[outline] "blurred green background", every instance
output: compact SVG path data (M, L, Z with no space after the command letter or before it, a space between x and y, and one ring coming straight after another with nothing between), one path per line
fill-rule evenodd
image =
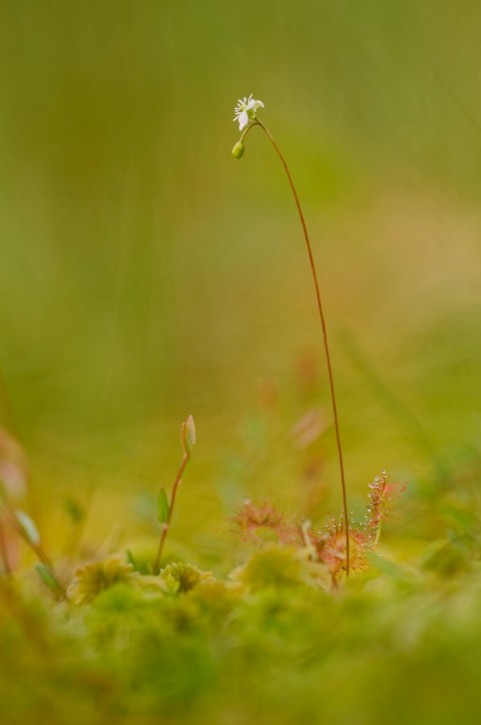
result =
M301 453L288 432L313 405L329 409L319 327L301 230L281 167L262 135L254 130L240 163L229 156L239 132L232 120L236 98L252 93L266 103L262 115L287 157L303 203L316 254L328 318L350 486L356 496L382 467L414 482L464 449L480 449L481 193L481 5L477 2L315 0L235 3L147 1L7 2L0 5L0 323L3 420L14 429L29 450L37 492L57 485L77 493L85 483L102 492L153 490L175 473L180 421L193 412L199 434L196 468L190 472L191 497L184 491L181 510L194 509L188 525L202 532L213 519L219 528L225 513L219 503L231 485L254 495L284 496L296 508ZM319 475L331 506L340 505L331 428L313 445L320 453ZM236 456L246 448L271 452L236 479Z

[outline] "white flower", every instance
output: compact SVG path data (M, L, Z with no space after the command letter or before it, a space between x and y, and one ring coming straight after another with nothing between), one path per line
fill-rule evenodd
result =
M249 98L239 99L236 107L235 108L235 116L233 120L239 122L239 130L242 131L249 122L249 120L254 120L256 116L257 108L264 108L264 104L262 101L253 99L252 94L250 94Z

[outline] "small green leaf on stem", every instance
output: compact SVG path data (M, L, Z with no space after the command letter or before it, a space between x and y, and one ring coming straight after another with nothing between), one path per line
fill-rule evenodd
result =
M164 488L161 488L159 491L157 503L157 518L160 524L164 524L167 522L169 513L169 505L166 493Z
M43 564L40 563L35 565L35 568L42 582L49 588L53 591L58 592L60 588L59 584L48 568Z
M72 497L67 497L64 502L64 508L72 523L75 525L79 524L85 517L85 511L81 505Z
M36 548L40 546L40 535L34 522L23 510L16 510L14 513L16 520L20 528L21 532L30 545Z

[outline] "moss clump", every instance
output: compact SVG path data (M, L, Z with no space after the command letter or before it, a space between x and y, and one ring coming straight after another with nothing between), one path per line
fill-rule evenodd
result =
M67 591L67 596L69 601L75 604L84 604L91 601L103 591L119 583L131 584L137 579L138 575L133 572L133 566L125 561L124 557L116 554L108 556L104 559L81 566L76 570L74 578Z
M265 588L282 589L304 585L330 589L331 581L329 571L325 565L311 560L309 550L274 545L270 545L265 548L255 552L245 565L239 567L231 574L231 578L239 583L249 591L254 591Z
M193 564L180 562L176 562L168 565L160 572L159 577L165 586L165 590L170 593L185 593L190 591L200 584L215 581L214 577L211 572L204 572Z

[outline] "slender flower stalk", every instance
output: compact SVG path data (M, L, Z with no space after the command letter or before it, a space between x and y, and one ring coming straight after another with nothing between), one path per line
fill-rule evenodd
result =
M156 557L153 567L153 571L154 575L159 574L160 568L160 564L164 545L170 526L176 499L178 488L181 482L182 477L189 462L190 458L190 454L184 453L184 455L172 488L171 497L166 520L162 525L162 527L160 539Z
M41 578L53 592L58 599L64 600L66 595L65 588L62 584L57 575L50 559L46 553L36 525L32 519L23 511L18 509L14 511L4 504L4 508L9 518L12 525L19 535L35 554L40 562L36 568Z
M244 140L251 129L257 126L263 130L273 147L285 171L295 203L300 221L306 245L310 268L314 285L318 312L322 330L323 343L327 367L338 457L340 474L345 526L345 533L346 575L349 576L350 566L350 549L349 526L347 495L340 430L335 391L334 379L328 339L327 328L317 272L314 257L305 219L298 194L285 158L266 125L257 118L257 109L263 106L262 102L253 100L251 95L248 100L240 101L236 109L236 116L234 120L239 122L239 128L242 132L239 140L232 151L234 157L240 159L244 152ZM246 127L246 117L249 121Z
M193 417L189 416L182 424L181 429L181 438L183 453L183 457L173 484L169 503L166 498L165 489L161 488L159 492L157 517L162 526L159 545L153 567L153 575L159 574L163 550L165 542L170 526L175 506L178 489L181 483L183 475L191 459L192 449L196 442L196 431Z

